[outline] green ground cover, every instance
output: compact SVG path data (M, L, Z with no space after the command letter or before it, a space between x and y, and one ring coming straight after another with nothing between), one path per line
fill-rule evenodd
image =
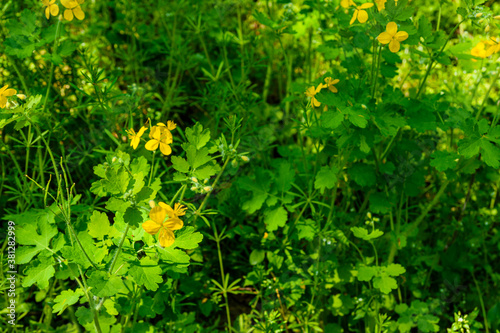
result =
M318 0L314 1L184 0L103 1L81 0L4 0L0 5L0 212L2 227L1 311L0 328L6 332L499 332L500 328L500 195L500 113L499 109L500 3L490 0L431 1L427 0Z

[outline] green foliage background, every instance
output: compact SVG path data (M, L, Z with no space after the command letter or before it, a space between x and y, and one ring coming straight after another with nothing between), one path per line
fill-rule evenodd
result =
M5 234L2 255L3 310L0 322L3 331L46 332L438 332L494 332L500 329L499 218L500 161L499 52L485 58L472 56L471 51L480 41L494 40L500 33L500 5L494 1L476 0L444 1L414 0L388 0L379 12L376 5L368 9L368 22L349 24L355 8L344 8L339 1L211 1L80 1L85 20L46 19L42 1L8 1L0 5L0 88L7 85L28 98L12 97L6 109L0 109L0 206ZM187 205L188 209L172 246L163 248L140 225L149 218L150 201ZM170 157L144 149L144 140L135 151L130 145L125 131L142 127L149 119L152 125L172 119L177 125ZM15 326L8 322L8 222L15 221L17 278ZM395 54L376 40L391 21L409 35ZM313 108L305 92L330 78L339 80L336 94L325 87L314 96L322 105Z

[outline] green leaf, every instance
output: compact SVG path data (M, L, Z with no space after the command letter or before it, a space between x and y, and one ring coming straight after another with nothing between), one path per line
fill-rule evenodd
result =
M276 209L267 210L264 215L265 216L264 221L266 225L266 229L271 232L277 230L279 226L280 227L284 226L288 218L287 212L282 206L275 208Z
M369 117L365 110L361 109L361 107L356 108L356 110L354 107L350 107L346 109L346 110L349 115L348 118L351 123L356 126L362 128L366 128L368 121Z
M324 89L314 96L318 101L331 107L338 108L343 111L344 103L338 93L334 93L332 92L328 89ZM330 112L338 112L340 111L333 110Z
M382 276L378 276L373 279L373 286L381 291L386 294L390 293L392 289L397 289L397 283L395 279L389 276L385 275L380 275Z
M120 292L123 289L125 289L125 286L123 282L121 277L115 276L108 277L108 273L101 271L93 271L86 283L92 288L92 293L100 297L106 297L113 296Z
M108 218L106 214L96 211L94 211L90 219L90 223L88 225L88 231L89 235L95 238L103 240L105 235L111 237L115 229L111 226Z
M249 259L250 264L253 266L254 266L261 263L264 260L265 256L265 251L261 250L254 249L251 253Z
M179 249L177 249L172 246L165 248L160 248L159 252L162 260L163 260L169 263L180 264L188 264L190 260L189 256L183 251Z
M25 264L32 260L38 253L47 249L50 247L50 241L58 232L56 226L49 224L49 221L45 219L38 219L37 223L20 225L16 229L16 240L18 244L23 245L18 251L16 258L16 264Z
M136 208L130 207L128 207L123 216L124 221L133 227L137 227L139 224L144 222L144 220L141 211Z
M475 135L472 137L465 138L459 141L458 146L458 152L466 158L470 158L475 156L480 153L479 152L481 147L481 139Z
M368 186L374 186L376 182L376 177L374 167L366 164L357 163L357 164L352 165L348 172L352 179L359 185L363 187Z
M340 126L344 119L345 115L339 111L335 110L328 110L321 115L320 119L321 123L324 128L333 129L335 129Z
M78 321L81 325L85 325L93 322L93 315L91 310L85 307L81 306L82 307L79 307L75 313L78 319Z
M386 273L391 276L398 276L405 273L406 271L406 269L402 266L399 264L391 264L386 267Z
M373 278L377 271L374 267L371 267L363 266L359 268L357 277L359 281L369 281Z
M129 269L130 276L134 279L137 284L142 285L149 290L156 291L159 287L158 283L163 282L162 276L162 271L157 262L147 257L142 258L139 265L133 263Z
M62 57L66 57L70 55L76 50L78 46L70 40L66 40L62 42L57 51L60 56Z
M497 170L500 166L500 148L483 138L481 141L481 155L484 162L489 166Z
M426 15L422 15L419 20L418 23L419 21L418 31L421 37L423 37L426 41L432 34L432 27Z
M299 240L301 239L305 239L309 241L313 240L317 232L317 227L315 221L311 219L307 219L304 221L300 221L297 225L297 229L298 233L297 235Z
M124 201L124 200L113 197L111 197L106 203L106 204L105 208L111 211L125 213L125 212L131 205L132 204L128 201Z
M265 169L257 168L255 172L255 179L252 179L246 176L242 177L237 180L239 188L252 192L251 199L243 202L242 207L244 210L251 214L260 209L266 200L268 196L269 187L271 179Z
M321 194L323 194L326 187L328 189L333 189L335 186L337 182L337 175L339 171L335 166L330 167L328 166L323 166L317 174L315 178L314 188L319 189Z
M351 231L352 231L355 237L360 238L367 241L378 238L384 234L383 232L377 229L373 230L369 235L367 230L363 228L357 227L351 227Z
M185 133L189 143L195 147L198 150L204 147L210 139L210 130L208 129L203 129L203 127L200 123L196 123L193 127L189 128L190 127L186 128ZM186 150L185 147L188 147L184 145L183 144L183 149Z
M176 247L184 249L189 249L189 250L197 248L202 240L204 236L199 232L194 232L194 227L190 226L184 228L177 232L175 240L171 248L176 248Z
M57 296L54 300L55 304L53 306L53 313L57 312L57 315L61 315L67 307L72 305L78 302L80 298L84 294L81 289L77 289L76 291L70 290L66 290L62 291L60 295Z
M49 282L50 278L54 276L55 272L54 265L55 263L53 257L46 257L40 256L39 258L31 262L28 268L25 272L25 276L21 285L26 288L31 286L31 285L35 284L41 289L45 289L49 286Z
M78 233L78 237L82 246L87 254L94 263L97 264L101 263L104 258L108 253L108 247L97 247L94 241L91 237L87 232L82 231ZM81 250L78 244L74 244L74 247L68 246L64 246L61 250L65 258L72 262L82 265L85 269L91 266L91 264L85 255Z
M192 168L195 169L206 164L207 163L213 159L210 155L209 157L209 151L207 148L203 148L199 150L194 147L196 146L190 145L186 151L187 161Z
M295 177L295 171L289 161L281 160L278 165L279 165L276 170L277 177L275 183L279 192L282 193L288 191L291 187Z
M184 173L188 173L190 168L190 163L189 165L188 161L181 157L177 156L172 156L171 159L173 168L178 171Z
M452 152L442 151L434 151L431 156L432 160L431 159L430 165L434 167L439 171L441 172L450 169L454 169L458 162L459 161L457 161L459 157L456 153Z

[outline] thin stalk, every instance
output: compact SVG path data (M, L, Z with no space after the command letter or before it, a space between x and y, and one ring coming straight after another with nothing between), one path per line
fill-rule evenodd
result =
M44 103L42 111L42 114L45 113L47 106L48 99L49 97L53 79L55 66L53 62L51 62L50 72L48 85L47 86L47 90L45 96ZM56 53L59 40L59 34L61 22L61 20L58 20L53 48L52 53L54 54Z
M471 273L471 274L476 287L476 289L478 293L480 303L483 316L484 324L486 333L489 333L489 326L487 318L487 312L486 312L484 303L482 295L481 290L473 272L472 270Z
M497 73L490 86L484 98L478 111L475 119L476 119L477 122L481 114L485 107L486 102L496 82L500 76L500 68L498 68L497 71Z

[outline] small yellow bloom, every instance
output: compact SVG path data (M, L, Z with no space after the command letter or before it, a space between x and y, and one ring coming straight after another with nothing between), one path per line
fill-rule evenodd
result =
M150 219L142 224L143 229L148 233L152 235L159 233L159 241L161 246L165 248L170 246L175 242L175 237L173 231L181 229L183 226L183 222L178 217L168 214L169 213L164 207L169 207L171 211L173 209L164 203L160 202L159 205L152 208L149 214Z
M476 56L474 57L484 58L488 57L486 49L486 44L483 42L479 42L471 51L471 55ZM475 61L477 60L473 59L471 60Z
M172 135L170 131L165 125L160 123L158 126L152 126L149 136L151 139L146 143L145 147L147 150L154 151L159 147L161 152L165 155L170 155L172 152L170 145L173 141Z
M7 103L7 97L9 97L14 95L18 92L14 89L8 89L8 85L6 85L0 89L0 108L5 108Z
M404 31L398 31L397 24L394 22L389 22L386 27L386 31L381 33L377 38L378 41L383 44L389 44L389 48L391 52L395 53L400 50L400 42L406 40L408 37L408 33Z
M46 6L45 11L45 15L48 20L52 14L52 16L57 16L59 13L59 7L56 3L55 5L56 0L42 0L43 5Z
M361 23L365 23L368 19L368 13L363 9L367 9L373 7L373 3L366 3L359 6L358 7L357 5L350 23L351 26L356 20L356 19Z
M325 85L321 83L321 85L320 83L316 89L314 86L313 86L307 89L306 93L306 96L311 97L311 104L315 107L319 107L321 104L315 97L316 94L321 91L321 89L325 88L327 86Z
M132 146L134 150L137 148L140 142L140 139L141 137L147 129L147 127L142 126L138 133L135 133L134 129L130 128L132 129L126 130L129 140L131 140L130 142L130 146Z
M351 6L356 6L354 2L351 0L341 0L341 1L340 5L344 8L349 8Z
M486 41L485 43L489 46L486 51L486 57L488 57L495 53L496 53L500 52L500 39L499 37L495 38L494 37L490 37L490 40Z
M178 203L175 203L174 208L162 202L160 202L159 205L166 210L168 216L172 218L177 218L177 217L185 215L185 212L187 208L185 206Z
M85 14L79 5L83 3L83 1L81 0L61 0L61 4L67 9L64 12L64 18L68 21L72 21L75 16L78 20L82 20L85 18Z
M332 80L332 78L330 77L326 77L325 80L327 86L329 90L333 92L333 93L337 93L338 91L338 90L334 85L338 83L339 81L339 79Z

